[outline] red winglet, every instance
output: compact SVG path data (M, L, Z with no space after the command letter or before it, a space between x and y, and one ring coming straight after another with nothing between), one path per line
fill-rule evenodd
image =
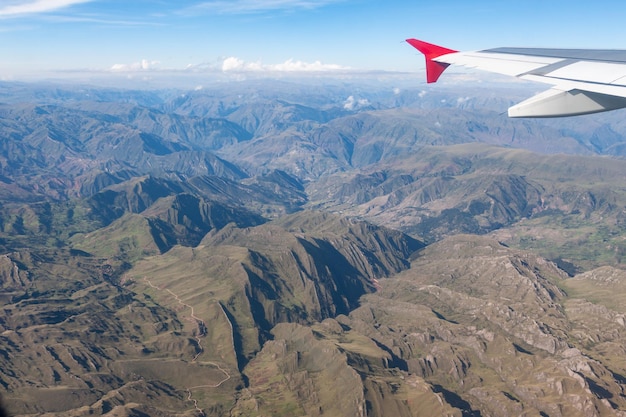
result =
M427 83L433 83L437 81L440 76L449 65L450 64L434 61L435 58L446 54L458 52L458 51L439 46L415 39L407 39L406 41L412 46L414 47L424 54L426 61Z

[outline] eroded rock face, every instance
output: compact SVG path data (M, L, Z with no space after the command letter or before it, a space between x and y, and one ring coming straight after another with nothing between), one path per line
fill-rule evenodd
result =
M369 337L381 347L394 355L396 367L424 378L435 392L453 392L457 397L443 395L451 404L466 411L503 416L541 413L552 416L622 415L626 406L623 376L624 364L619 355L624 347L618 312L583 301L570 298L558 287L567 281L566 275L553 264L535 256L506 248L491 240L472 236L457 236L423 249L409 269L384 282L382 291L364 298L361 307L344 319L344 325ZM590 327L592 335L603 342L602 350L612 347L611 351L601 355L587 344L571 340L572 331L582 337L583 326L608 322L607 334L601 336Z

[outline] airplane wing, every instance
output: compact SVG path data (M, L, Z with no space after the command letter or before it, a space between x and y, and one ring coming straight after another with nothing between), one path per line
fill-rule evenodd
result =
M551 117L572 116L613 110L626 107L626 50L551 49L535 48L500 48L469 52L457 51L414 39L407 39L407 42L425 55L426 62L427 82L432 83L437 81L439 77L449 65L459 65L517 77L528 80L551 84L552 88L507 109L509 117Z

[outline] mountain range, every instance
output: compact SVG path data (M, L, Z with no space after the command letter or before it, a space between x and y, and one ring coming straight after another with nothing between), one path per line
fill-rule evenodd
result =
M0 391L11 414L18 416L389 416L626 416L626 311L621 302L626 292L626 202L625 127L619 112L561 120L511 120L501 110L532 87L496 82L462 89L454 81L434 88L398 77L376 81L326 80L254 80L212 84L196 90L129 90L72 85L0 83Z

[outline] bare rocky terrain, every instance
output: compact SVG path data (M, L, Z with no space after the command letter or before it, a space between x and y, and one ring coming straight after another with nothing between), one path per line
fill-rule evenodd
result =
M542 416L626 416L626 241L625 132L620 113L561 120L510 120L499 113L520 87L494 84L492 89L439 87L438 91L393 79L375 83L257 80L220 84L198 91L131 91L85 87L0 83L0 395L13 416Z

